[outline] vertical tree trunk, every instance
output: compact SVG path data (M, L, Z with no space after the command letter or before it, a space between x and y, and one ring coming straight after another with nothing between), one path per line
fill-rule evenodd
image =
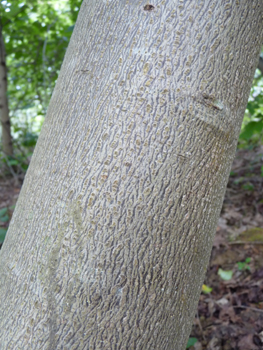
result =
M112 1L84 0L36 148L0 257L0 336L1 350L35 349L48 350L61 349L80 350L95 349L180 350L185 349L210 254L214 234L221 207L244 112L263 37L263 0L202 0L155 0L151 5L140 0Z
M13 153L12 141L11 132L11 127L9 115L8 101L7 92L7 75L6 58L4 41L2 32L2 28L0 25L0 61L1 59L0 66L0 118L2 129L2 148L3 152L7 155L12 155Z
M263 73L263 58L261 57L259 57L259 61L257 67L261 72L262 75Z

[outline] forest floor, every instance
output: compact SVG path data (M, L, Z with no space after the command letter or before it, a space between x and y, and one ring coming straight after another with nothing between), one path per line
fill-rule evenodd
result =
M210 261L199 302L198 309L193 325L190 341L196 343L188 349L193 350L254 350L263 349L263 173L263 146L253 150L239 150L236 155L229 180L224 202L217 229ZM7 227L20 191L20 181L15 178L0 179L0 230Z

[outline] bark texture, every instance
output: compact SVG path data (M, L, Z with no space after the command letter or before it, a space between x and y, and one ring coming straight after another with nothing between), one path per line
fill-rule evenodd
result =
M48 350L60 349L81 350L93 349L184 350L187 342L207 265L244 112L263 37L263 0L183 0L156 0L150 5L141 0L111 1L84 0L48 111L0 257L0 334L1 350L35 349Z
M2 33L2 29L0 25L0 118L2 129L2 148L3 152L7 155L13 155L13 150L11 132L11 125L9 115L8 101L7 94L7 76L6 57L4 41Z

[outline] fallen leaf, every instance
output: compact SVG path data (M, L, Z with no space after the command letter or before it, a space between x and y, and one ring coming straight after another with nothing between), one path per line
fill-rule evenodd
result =
M218 274L222 279L226 281L231 280L233 275L233 271L232 270L228 270L226 271L220 268L219 267Z

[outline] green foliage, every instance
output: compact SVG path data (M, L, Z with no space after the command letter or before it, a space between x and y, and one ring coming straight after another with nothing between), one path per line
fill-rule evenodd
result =
M5 168L4 172L9 171L11 165L26 170L40 131L47 108L74 26L82 0L49 0L45 1L33 0L24 1L20 0L12 1L1 0L0 14L1 18L0 23L2 29L7 57L8 77L8 97L15 154L14 159L6 158L0 151L0 166Z
M23 152L16 154L16 156L7 156L2 153L0 153L0 161L3 175L6 175L13 171L14 173L19 174L25 173L29 165L30 157L31 159L32 152L26 153L21 153Z
M246 183L242 185L242 189L249 191L253 191L254 189L254 185L250 182L246 182Z
M212 292L213 288L210 287L204 284L202 286L202 291L204 294L208 294Z
M239 139L239 147L252 148L263 141L263 78L261 72L257 70L255 74L253 85L251 90L250 95L245 114L241 132Z
M263 119L258 119L256 120L250 121L245 127L243 131L240 135L240 139L246 140L247 141L252 138L253 135L255 134L259 134L262 132L263 128Z
M2 225L6 225L10 221L12 213L14 209L14 206L10 206L12 207L7 207L0 209L0 226L1 224L0 231L0 243L1 245L4 241L6 233L8 228L6 227L2 227Z
M1 222L5 222L9 221L8 210L8 208L2 208L4 209L0 209L0 220Z
M25 5L24 1L19 0L14 2L2 1L1 15L1 19L7 55L7 63L9 71L8 90L11 115L22 114L33 108L35 113L39 116L44 115L66 50L72 32L80 2L76 0L74 6L70 3L55 1L39 1L35 0L27 1Z
M230 174L230 176L234 177L235 175L236 177L236 173L233 171L231 171Z
M244 262L237 262L238 268L238 270L242 271L249 270L250 272L250 266L248 265L251 261L251 258L249 257L247 258L246 258Z
M190 348L190 347L195 345L195 343L199 340L193 337L190 337L188 341L186 349Z
M0 228L0 243L1 245L4 241L6 235L7 229L8 228Z
M38 137L52 92L74 27L82 0L48 0L44 1L34 0L24 1L20 0L12 1L0 0L0 22L5 43L7 65L8 69L8 98L14 144L14 153L13 157L7 156L0 151L0 176L11 174L16 176L26 172ZM3 208L0 212L0 243L3 242L7 229L6 225L10 218L9 208Z

